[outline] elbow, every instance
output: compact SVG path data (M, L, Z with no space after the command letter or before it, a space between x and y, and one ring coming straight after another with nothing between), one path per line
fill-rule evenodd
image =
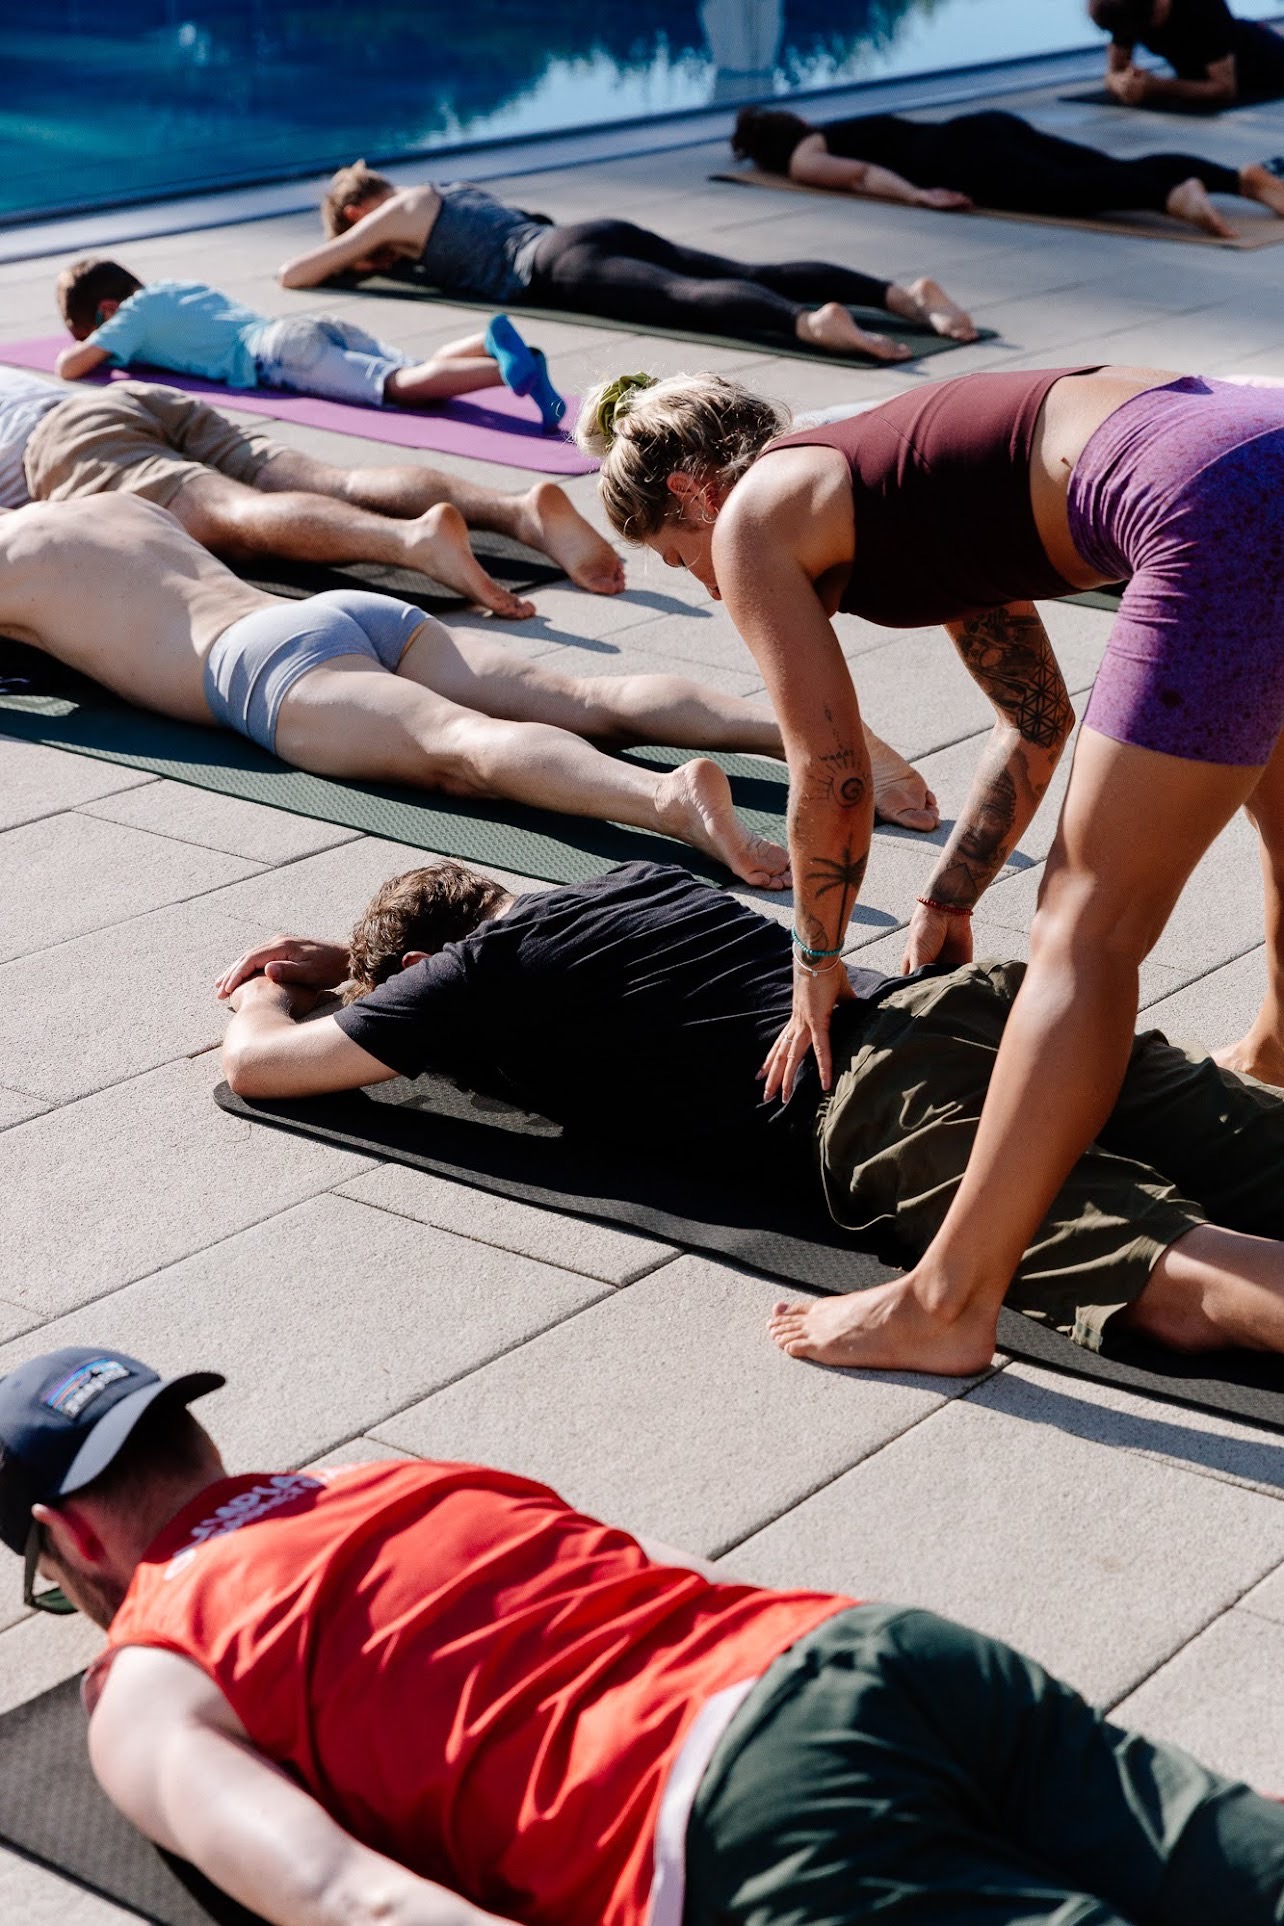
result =
M60 352L55 360L54 372L61 379L72 380L77 378L79 371L77 364L77 353L75 349L65 349Z
M254 1060L254 1053L230 1033L222 1046L221 1065L226 1082L233 1093L241 1098L268 1097L272 1092L264 1087L261 1070Z
M296 264L287 263L278 269L277 278L278 284L284 289L297 289L309 285L307 277Z

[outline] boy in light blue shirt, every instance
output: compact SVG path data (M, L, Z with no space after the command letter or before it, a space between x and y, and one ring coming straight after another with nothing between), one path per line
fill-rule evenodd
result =
M523 343L509 322L494 341L495 328L447 344L421 363L350 322L324 314L271 319L203 283L167 280L145 285L118 262L84 259L64 270L57 281L57 298L63 319L79 346L62 351L56 365L59 376L80 380L107 362L119 366L143 364L216 381L236 390L268 385L340 401L377 406L387 401L412 408L501 383L532 393L527 364L542 366L543 357ZM560 401L553 419L536 393L546 427L554 427L565 407Z

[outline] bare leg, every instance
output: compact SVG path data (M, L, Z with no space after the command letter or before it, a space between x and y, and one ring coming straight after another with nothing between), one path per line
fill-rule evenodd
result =
M1206 1225L1194 1228L1164 1252L1139 1298L1110 1320L1180 1352L1197 1352L1232 1347L1284 1352L1284 1243ZM774 1342L791 1357L836 1365L878 1366L877 1330L868 1317L869 1299L884 1297L899 1308L908 1300L892 1286L873 1293L854 1293L799 1303L777 1302L767 1327ZM984 1367L987 1348L967 1349L963 1335L924 1316L918 1331L920 1369L963 1376ZM902 1358L908 1332L902 1323L895 1334L896 1353Z
M503 384L496 362L486 355L453 356L444 350L427 361L410 367L394 369L384 383L384 400L405 407L427 406L435 401Z
M1221 216L1213 204L1204 183L1195 176L1173 187L1167 198L1165 208L1168 214L1219 238L1234 238L1238 230Z
M577 585L595 593L617 593L624 585L624 566L608 542L579 514L560 485L542 480L520 495L506 495L425 465L400 464L377 468L339 469L292 450L271 460L259 474L256 485L261 491L302 490L346 501L382 515L400 518L420 517L438 503L457 508L468 527L503 533L553 557Z
M1179 1351L1195 1352L1232 1346L1268 1351L1284 1351L1284 1243L1205 1224L1190 1231L1165 1251L1140 1297L1111 1320Z
M1284 181L1259 164L1251 164L1240 168L1240 193L1246 198L1257 200L1272 209L1277 215L1284 216Z
M324 495L292 491L264 493L212 472L184 486L169 508L193 537L219 555L242 561L265 555L326 563L383 562L422 571L501 616L521 620L534 613L534 604L516 596L491 578L471 551L463 516L451 505L437 504L412 521L385 517Z
M930 326L935 332L945 337L963 342L976 340L977 330L969 315L956 304L935 281L921 276L904 288L894 284L889 288L886 299L889 311Z
M567 813L617 821L674 836L714 856L745 882L767 890L789 887L787 852L749 833L737 820L725 776L712 762L696 759L671 772L653 773L606 756L576 735L540 722L514 722L481 715L441 697L407 676L370 668L367 657L339 657L299 679L282 703L276 739L277 754L297 766L329 776L398 781L459 795L500 797Z
M1284 1087L1284 737L1280 740L1245 807L1258 830L1265 889L1265 919L1267 991L1260 1010L1246 1035L1213 1055L1223 1067Z

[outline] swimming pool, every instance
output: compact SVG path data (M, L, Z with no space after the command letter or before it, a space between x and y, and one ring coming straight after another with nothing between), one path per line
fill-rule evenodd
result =
M0 221L319 171L359 155L386 160L466 143L679 112L705 105L1090 45L1099 38L1085 18L1084 0L626 0L602 9L571 0L390 0L131 0L48 0L19 27L7 8L0 16ZM1278 12L1278 0L1238 0L1241 14Z

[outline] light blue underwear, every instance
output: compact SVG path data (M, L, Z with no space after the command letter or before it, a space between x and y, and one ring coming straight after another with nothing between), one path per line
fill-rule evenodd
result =
M288 692L301 677L335 657L366 655L390 672L395 672L412 635L428 621L423 611L403 601L365 590L326 591L301 601L279 601L236 621L216 639L204 663L204 693L213 719L274 753L279 710Z

